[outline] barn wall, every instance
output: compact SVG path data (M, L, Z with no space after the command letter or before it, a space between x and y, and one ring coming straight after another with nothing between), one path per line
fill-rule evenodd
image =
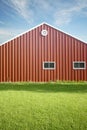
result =
M66 80L75 80L77 81L82 80L86 80L87 82L87 69L83 70L73 70L73 61L85 61L87 64L87 45L84 43L76 39L57 30L45 24L44 24L32 30L27 33L12 40L7 43L0 46L0 82L5 82L10 81L14 82L19 81L36 81L34 82L43 81L47 81ZM43 61L55 61L56 63L56 69L54 70L43 70ZM41 35L41 30L43 29L47 29L48 31L48 35L45 37Z

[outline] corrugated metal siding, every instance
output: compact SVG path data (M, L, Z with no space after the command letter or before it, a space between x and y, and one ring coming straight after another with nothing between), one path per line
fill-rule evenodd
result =
M82 80L86 80L87 82L87 68L84 70L73 70L73 61L83 61L87 62L87 45L84 43L74 38L55 29L45 24L42 25L26 33L19 37L12 40L7 43L0 46L0 82L13 81L11 82L22 81L35 81L33 82L46 81L67 80L73 80L77 81ZM54 70L43 70L43 62L46 61L55 61L56 65L56 69ZM48 35L45 37L41 35L41 30L44 29L48 30Z

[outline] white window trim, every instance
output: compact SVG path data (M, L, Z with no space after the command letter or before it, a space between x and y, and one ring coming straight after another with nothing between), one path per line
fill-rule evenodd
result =
M84 61L73 61L73 68L74 70L78 70L81 69L79 70L83 69L81 70L86 69L86 62ZM84 68L74 68L74 63L84 63Z
M43 69L46 70L54 70L56 67L56 63L53 61L44 61L43 64ZM54 68L44 68L44 63L54 63Z

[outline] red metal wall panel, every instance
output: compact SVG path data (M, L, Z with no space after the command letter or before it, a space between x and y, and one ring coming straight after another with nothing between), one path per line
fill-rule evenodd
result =
M24 81L43 82L61 80L74 80L76 81L83 80L87 81L87 65L85 70L74 70L73 67L73 61L85 61L87 64L87 45L84 43L50 26L45 24L42 24L36 28L4 44L0 46L0 82L5 82L10 81L14 82L19 81ZM45 61L54 61L56 64L56 68L53 70L44 70L43 67L43 62ZM48 35L44 37L44 36L41 35L41 30L42 30L45 29L48 31Z

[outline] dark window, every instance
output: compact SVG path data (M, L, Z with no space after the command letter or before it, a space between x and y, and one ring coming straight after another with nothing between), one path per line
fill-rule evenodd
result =
M55 62L43 62L43 69L55 69Z
M78 68L79 67L79 63L74 63L74 68Z
M85 67L85 62L74 62L74 69L84 69Z
M84 63L80 63L80 68L85 68L85 67Z
M50 63L50 68L54 68L54 63Z
M49 63L44 63L44 68L49 68Z

